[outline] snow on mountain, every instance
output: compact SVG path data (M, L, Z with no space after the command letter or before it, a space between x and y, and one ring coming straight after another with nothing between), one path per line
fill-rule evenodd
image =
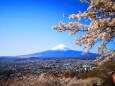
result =
M73 50L69 48L63 44L59 44L59 45L49 50L45 51L32 54L27 55L30 56L33 58L49 59L57 59L55 58L62 59L69 58L82 59L91 59L89 60L94 59L98 56L100 56L98 54L90 53L84 54L86 55L82 55L82 53L84 52L80 51Z
M71 59L69 58L74 59L82 59L85 60L83 59L88 60L93 60L97 57L101 55L93 53L88 52L87 54L83 55L81 54L84 52L80 51L73 50L69 48L63 44L59 44L59 45L49 50L43 51L44 52L39 52L31 54L20 56L15 57L16 60L16 58L23 59L69 59L67 58ZM14 57L13 58L14 60Z
M63 44L60 44L55 47L50 50L70 50L68 47Z

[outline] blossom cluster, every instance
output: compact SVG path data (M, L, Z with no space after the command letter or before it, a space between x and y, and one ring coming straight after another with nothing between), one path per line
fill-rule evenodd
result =
M98 53L102 54L102 56L110 58L111 57L115 57L115 51L112 51L107 48L107 44L108 44L115 39L115 2L114 2L110 0L82 0L82 2L85 2L89 4L88 10L83 13L79 12L77 13L79 14L73 14L69 16L69 19L73 19L82 20L84 18L86 18L90 20L91 21L89 25L85 25L80 23L74 22L70 22L70 23L66 25L65 23L61 22L60 21L59 26L53 26L53 29L58 31L63 32L69 31L70 33L70 35L76 34L78 32L84 32L84 36L83 34L79 39L74 40L75 44L82 46L82 45L87 49L86 51L87 53L90 49L91 50L95 43L97 43L99 41L101 42L100 46L98 48ZM105 51L108 50L108 52ZM111 56L110 54L111 52Z
M72 35L76 33L77 32L81 31L80 27L84 27L82 26L86 27L86 25L83 25L79 23L75 22L69 22L69 24L67 26L65 23L61 22L60 21L59 26L55 26L51 27L55 30L56 30L60 32L64 32L69 31L70 33L70 35Z

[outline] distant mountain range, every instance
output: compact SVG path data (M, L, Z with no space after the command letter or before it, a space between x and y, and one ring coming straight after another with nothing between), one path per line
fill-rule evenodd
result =
M32 58L40 58L47 59L45 58L50 59L63 59L68 58L81 59L94 59L99 56L98 54L90 53L88 53L84 55L81 54L84 52L80 51L73 50L69 48L62 44L59 45L49 50L42 52L32 54L26 55Z
M97 59L95 58L99 56L100 55L93 53L88 53L84 55L82 55L82 51L79 51L73 50L69 48L62 44L59 45L49 50L42 52L40 52L32 54L25 55L19 56L14 57L17 59L77 59L88 60L92 60Z

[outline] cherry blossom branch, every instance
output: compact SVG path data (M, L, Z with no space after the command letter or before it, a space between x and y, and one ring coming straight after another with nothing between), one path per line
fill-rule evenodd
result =
M68 22L70 23L66 25L65 23L61 22L60 21L59 26L53 26L53 29L60 32L64 32L69 31L71 36L72 35L75 34L79 32L84 32L84 35L83 35L78 39L75 40L74 43L80 46L84 45L84 48L88 49L85 51L87 52L91 50L91 49L94 45L94 44L98 42L98 40L101 41L100 45L98 47L98 53L102 54L102 56L105 56L111 58L115 57L115 51L107 50L107 46L106 45L110 43L115 37L115 27L114 29L115 25L115 2L113 2L109 0L82 0L82 2L85 2L89 4L89 6L86 12L83 13L79 12L77 13L79 14L71 14L69 17L69 19L76 19L80 21L80 20L84 18L88 18L91 21L89 25L87 25L75 22ZM111 56L110 54L111 52Z

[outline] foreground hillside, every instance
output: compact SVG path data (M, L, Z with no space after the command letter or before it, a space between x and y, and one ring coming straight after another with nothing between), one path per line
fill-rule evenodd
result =
M42 73L38 75L36 74L29 74L29 73L24 75L18 74L7 79L1 79L0 82L0 86L114 86L112 82L112 77L111 72L114 71L115 71L115 62L113 61L109 61L99 66L99 67L92 70L91 71L79 74L72 72L67 72L60 74L56 74L50 73L48 74Z
M75 76L74 78L70 78L60 77L47 76L43 74L39 75L41 76L29 75L21 77L15 77L14 79L10 80L10 79L6 82L0 82L2 84L0 86L88 86L101 85L102 83L102 81L98 78L90 78L82 80L80 79L79 81Z

